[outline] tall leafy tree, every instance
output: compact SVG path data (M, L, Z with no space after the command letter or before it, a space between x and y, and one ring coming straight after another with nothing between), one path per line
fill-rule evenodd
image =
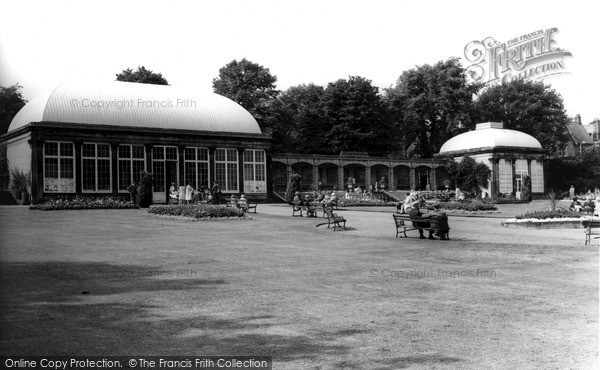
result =
M219 76L213 80L213 89L215 93L225 96L238 103L252 114L257 120L263 129L266 128L267 117L269 113L269 106L277 95L276 85L277 77L272 75L268 69L256 63L251 62L244 58L240 61L234 60L219 70Z
M414 154L425 158L429 158L439 151L444 142L456 135L467 130L473 126L471 116L473 112L473 96L482 86L478 84L468 84L464 70L458 58L451 58L445 61L441 61L432 66L426 64L404 72L399 78L395 86L386 90L384 100L389 108L399 136L404 140L406 145L414 147Z
M7 87L0 86L0 134L3 134L7 132L11 122L14 117L18 112L27 102L22 95L22 86L17 83L11 86Z
M278 98L288 115L288 121L283 123L283 129L289 133L289 138L294 144L294 151L302 153L327 153L332 152L332 148L327 144L326 137L328 129L327 121L323 104L324 88L313 84L301 85L292 87L280 94Z
M533 136L539 141L544 149L549 153L553 152L557 144L566 142L568 137L567 130L568 118L566 114L561 96L554 90L540 82L518 80L486 88L479 96L476 103L476 116L479 121L498 121L504 123L504 128L521 131Z
M150 84L165 85L169 85L168 81L163 77L161 73L155 73L147 69L143 66L139 66L136 72L129 68L124 70L120 73L116 74L116 81L132 82Z
M348 150L353 151L366 151L372 154L380 155L389 151L389 142L390 137L388 127L384 118L384 107L378 93L378 88L372 85L370 80L357 76L350 76L347 80L343 79L328 84L324 92L322 101L325 115L329 129L326 135L327 144L335 152Z
M22 86L17 83L11 86L7 87L0 86L0 134L4 134L8 131L11 121L18 112L27 102L23 97L21 92ZM8 188L10 181L9 169L6 150L6 143L2 143L0 146L0 189L3 190Z

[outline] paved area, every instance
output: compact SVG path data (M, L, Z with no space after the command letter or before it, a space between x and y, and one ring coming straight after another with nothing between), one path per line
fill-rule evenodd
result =
M0 352L13 355L37 353L80 355L238 355L245 354L273 356L276 369L314 369L483 368L598 368L598 245L585 246L583 230L508 229L501 226L502 217L450 217L451 241L419 240L415 231L409 238L396 239L391 209L348 209L339 211L348 221L348 230L335 232L323 226L315 227L323 219L292 217L289 205L260 205L251 220L200 221L194 222L153 217L144 210L30 211L23 207L0 207L0 261L1 287ZM508 216L525 210L516 206L502 211Z

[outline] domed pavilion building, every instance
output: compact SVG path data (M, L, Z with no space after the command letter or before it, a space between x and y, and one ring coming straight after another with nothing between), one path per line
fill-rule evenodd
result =
M491 170L491 176L490 183L487 189L481 189L484 193L493 196L501 194L514 194L519 197L524 184L524 179L526 175L530 176L532 197L541 197L545 191L543 163L544 151L539 141L530 135L514 130L504 129L502 123L496 122L477 123L475 130L458 135L447 141L441 148L438 156L453 157L455 161L459 161L465 156L471 157L478 162L485 163Z
M204 93L167 86L113 81L100 83L65 83L27 103L14 118L7 133L0 138L6 144L9 167L31 174L31 198L35 202L62 195L112 195L127 194L127 189L132 183L139 180L143 170L154 174L153 199L154 203L165 203L171 183L185 185L190 182L194 188L211 187L214 182L218 182L223 193L239 194L244 193L257 200L267 199L267 154L271 138L263 133L252 115L235 102L211 92Z

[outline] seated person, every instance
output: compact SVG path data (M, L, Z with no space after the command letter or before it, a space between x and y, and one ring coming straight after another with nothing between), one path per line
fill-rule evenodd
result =
M429 211L426 215L428 218L438 220L438 225L441 230L436 232L436 236L439 236L441 240L447 240L448 231L449 227L448 221L448 217L445 212L440 209L440 205L436 203L432 207L433 209Z
M232 193L230 200L231 204L236 207L239 207L238 204L236 196L233 194Z
M595 205L594 201L593 201L591 196L588 196L587 195L586 200L582 206L582 211L586 213L592 214L594 213Z
M296 190L295 195L293 199L293 203L301 203L300 195L301 195L299 191L297 191Z
M572 211L579 212L582 210L582 206L577 197L574 197L572 202L569 208Z
M169 191L170 203L178 203L178 193L175 186L175 183L172 183Z
M419 198L416 193L408 198L413 201L407 203L405 200L405 209L407 214L412 217L420 216L424 215L420 212L420 208L423 204L423 200ZM424 233L422 228L429 227L429 222L413 222L413 227L418 228L421 239L425 239ZM431 229L429 232L429 239L436 239L433 235L433 231Z

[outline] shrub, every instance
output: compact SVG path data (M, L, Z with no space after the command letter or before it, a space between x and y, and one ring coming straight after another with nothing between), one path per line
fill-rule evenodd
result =
M477 211L494 211L498 210L495 204L490 200L484 200L475 198L469 201L464 201L460 202L456 201L450 202L438 202L441 208L448 210L452 210Z
M66 210L71 209L71 210L94 209L137 209L140 207L133 203L125 201L120 198L111 196L98 198L99 197L88 197L76 196L71 198L62 198L52 199L44 203L30 206L29 209L34 210L41 210L45 211L56 210Z
M148 209L148 213L152 214L168 216L176 216L187 217L196 219L213 218L241 218L245 217L242 210L221 205L207 205L202 204L198 205L159 205L153 206Z
M17 200L21 199L23 193L29 193L30 181L30 174L17 169L11 169L11 179L9 189L15 199Z
M344 198L338 199L337 205L342 207L365 206L395 206L398 202L391 202L376 198L352 197L348 199Z
M581 218L584 214L580 212L577 212L566 209L556 209L554 210L549 210L529 212L522 215L518 215L514 218L519 219L526 219L530 218L541 219L545 219L576 218Z

